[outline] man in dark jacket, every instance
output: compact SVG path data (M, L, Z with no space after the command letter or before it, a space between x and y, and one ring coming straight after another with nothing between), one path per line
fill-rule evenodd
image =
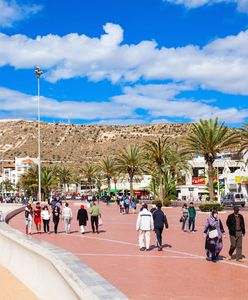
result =
M236 248L236 260L240 262L242 262L242 238L244 234L245 236L245 225L243 216L239 213L239 207L235 206L234 209L234 213L229 215L227 219L226 224L229 230L230 240L231 244L230 246L229 255L228 259L232 259L232 255Z
M162 234L164 226L168 229L168 224L166 216L162 210L162 208L161 210L162 205L160 201L157 205L157 211L156 209L153 213L154 226L154 230L156 235L157 241L158 251L162 251Z
M84 205L81 205L79 211L78 209L77 220L78 220L81 234L84 234L85 233L84 226L86 226L88 219L88 214L86 209L84 209Z

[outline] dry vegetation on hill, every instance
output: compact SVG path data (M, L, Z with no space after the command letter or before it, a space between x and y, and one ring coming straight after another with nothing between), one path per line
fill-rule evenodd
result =
M76 167L78 163L82 163L86 160L91 159L98 160L103 156L108 154L110 155L115 153L122 147L130 143L141 143L145 140L154 138L160 136L167 136L171 142L175 142L179 138L185 135L191 128L191 124L168 123L170 124L124 126L104 125L83 125L65 124L41 123L41 155L43 161L61 161ZM3 156L3 160L14 160L15 157L23 157L28 156L33 157L37 157L37 122L21 121L12 121L0 122L0 151L4 151Z

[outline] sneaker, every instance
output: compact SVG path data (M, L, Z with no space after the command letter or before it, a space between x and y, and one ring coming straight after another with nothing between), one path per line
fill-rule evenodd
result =
M237 262L244 263L244 259L242 258L238 259L237 258Z
M140 247L140 251L144 251L145 249L143 246L141 249Z

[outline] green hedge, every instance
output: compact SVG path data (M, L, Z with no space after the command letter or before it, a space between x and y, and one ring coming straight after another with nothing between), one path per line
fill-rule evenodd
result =
M171 200L167 199L166 198L163 202L163 206L166 206L167 207L171 205ZM152 204L155 204L157 206L158 203L162 203L161 202L160 200L154 200L153 199Z
M209 212L213 210L214 209L216 209L218 211L222 211L224 208L221 204L217 203L206 203L208 204L203 204L199 206L200 211L207 212Z

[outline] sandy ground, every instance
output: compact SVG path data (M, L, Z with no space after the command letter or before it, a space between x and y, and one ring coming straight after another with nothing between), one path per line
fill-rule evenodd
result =
M10 272L6 269L1 266L0 267L0 287L1 285L0 292L0 299L3 300L19 300L23 299L28 300L37 300L38 298L22 283Z

